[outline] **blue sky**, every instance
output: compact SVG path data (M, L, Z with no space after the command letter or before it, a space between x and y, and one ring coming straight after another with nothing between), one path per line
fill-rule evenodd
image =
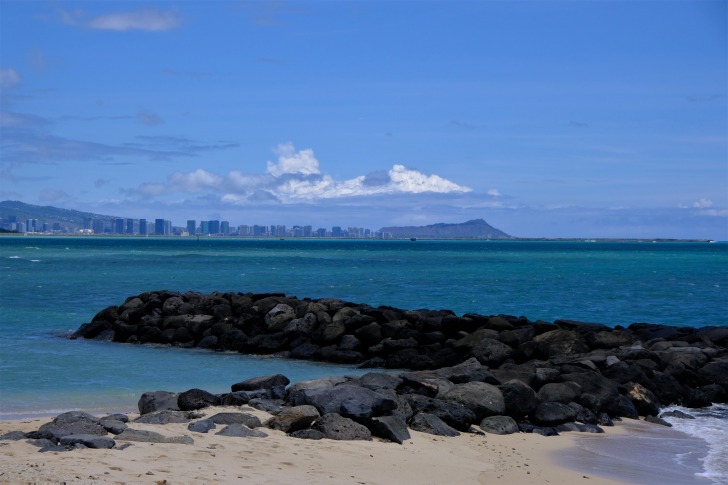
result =
M509 234L525 237L659 237L728 239L728 13L725 1L343 1L85 2L0 0L0 198L136 218L164 217L181 226L188 219L223 219L235 224L309 224L316 227L418 225L483 218Z

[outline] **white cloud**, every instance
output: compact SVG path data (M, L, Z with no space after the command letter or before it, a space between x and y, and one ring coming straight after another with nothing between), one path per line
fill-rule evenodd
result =
M11 68L0 68L0 89L6 89L16 85L22 81L21 77L15 69Z
M493 197L501 197L502 195L498 189L492 188L494 189L489 189L487 192L487 194Z
M169 11L162 11L155 9L143 9L135 11L119 12L87 18L82 11L78 11L71 13L61 9L61 17L63 22L70 25L77 25L92 29L101 30L123 31L136 30L155 32L170 30L178 27L182 24L181 19L175 12Z
M389 173L393 185L398 189L397 191L412 193L433 192L438 193L461 192L467 192L471 190L466 187L462 187L454 183L436 175L426 175L415 170L411 170L402 165L394 165Z
M235 169L224 176L201 169L190 172L176 172L169 176L165 184L149 183L141 185L136 192L140 195L150 197L176 193L198 193L203 192L222 195L222 201L240 205L263 199L289 203L391 194L444 194L468 192L472 190L436 175L428 175L401 165L395 165L387 171L380 171L346 180L337 180L326 174L322 174L312 149L296 150L291 143L280 144L274 151L278 156L277 163L267 162L266 173L249 175Z
M320 173L318 163L311 149L306 149L296 152L292 143L283 143L278 145L274 151L278 156L278 164L267 161L267 172L276 177L286 174L302 174L307 175Z
M693 207L696 208L704 209L712 206L713 202L709 199L705 198L702 198L697 201L693 203Z

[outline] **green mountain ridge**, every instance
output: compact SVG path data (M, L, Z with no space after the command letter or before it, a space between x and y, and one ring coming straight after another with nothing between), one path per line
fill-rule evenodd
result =
M119 216L111 216L60 208L49 206L42 206L29 204L19 201L13 201L7 200L0 202L0 220L6 220L11 216L15 216L18 222L24 222L28 219L36 219L42 222L50 224L57 224L72 231L76 231L84 227L84 219L101 220L109 224Z
M483 219L474 219L461 223L440 223L424 226L401 226L383 227L379 231L391 233L393 237L426 238L463 238L486 239L513 239L514 237L490 225Z

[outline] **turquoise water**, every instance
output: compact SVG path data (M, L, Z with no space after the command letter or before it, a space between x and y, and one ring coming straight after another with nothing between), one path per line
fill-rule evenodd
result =
M61 339L108 305L120 304L128 296L150 290L276 292L302 297L333 297L355 302L409 308L453 309L458 314L468 313L524 315L533 320L567 318L613 325L646 322L691 326L728 325L728 243L626 243L441 241L267 240L241 239L0 237L0 417L50 413L67 408L132 410L140 393L150 390L185 390L196 386L221 393L233 383L251 376L281 372L296 380L325 375L358 372L352 368L238 355Z

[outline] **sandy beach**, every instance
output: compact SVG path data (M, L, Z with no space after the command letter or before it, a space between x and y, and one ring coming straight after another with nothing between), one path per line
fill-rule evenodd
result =
M157 425L130 423L131 428L155 431L166 436L190 435L195 440L192 445L117 441L117 448L128 442L132 445L122 449L83 449L64 452L39 453L38 448L24 441L0 441L0 483L171 483L338 484L345 483L368 484L408 483L417 484L440 484L445 483L572 484L576 483L605 484L627 483L575 470L563 465L559 458L577 450L573 433L550 437L520 433L508 436L467 434L452 438L435 436L413 431L411 439L400 445L375 439L371 441L302 440L290 437L279 431L261 428L269 436L264 438L246 438L219 436L213 430L206 434L189 432L186 424ZM0 435L14 430L33 431L51 418L0 421ZM271 416L267 413L245 406L241 408L216 407L203 410L207 416L223 411L242 411L254 414L263 420ZM608 430L608 434L623 433L619 426Z

